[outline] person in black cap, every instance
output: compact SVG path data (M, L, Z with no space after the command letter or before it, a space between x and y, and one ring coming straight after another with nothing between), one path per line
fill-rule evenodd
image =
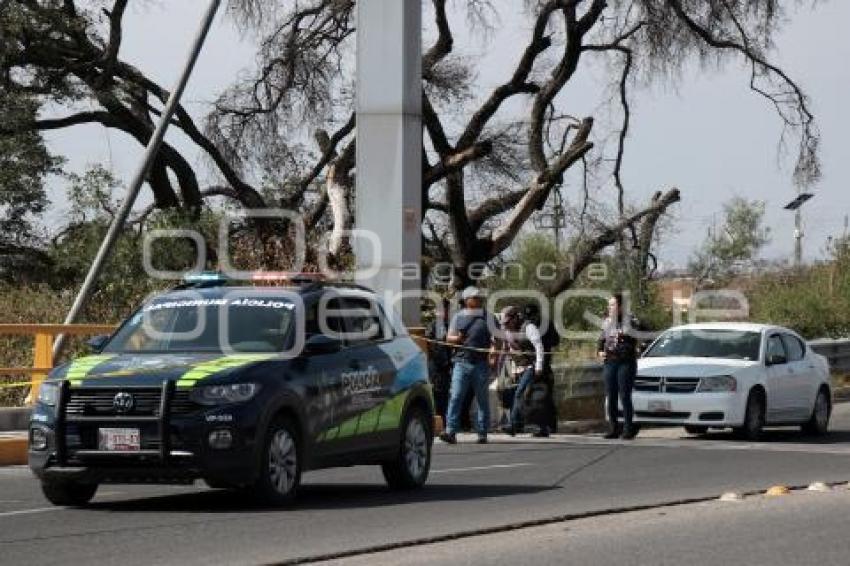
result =
M489 398L490 364L493 351L493 332L498 330L499 326L495 318L483 308L483 292L475 287L467 287L462 294L466 308L454 315L449 326L447 341L457 346L455 353L448 410L446 431L439 436L442 441L452 444L456 443L456 434L460 428L462 401L467 391L473 389L477 403L477 422L478 442L483 444L488 442L487 438L489 427Z

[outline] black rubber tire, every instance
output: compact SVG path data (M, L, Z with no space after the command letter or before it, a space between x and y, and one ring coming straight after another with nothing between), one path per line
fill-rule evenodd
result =
M690 425L685 425L684 428L687 433L691 435L702 435L708 432L708 426Z
M828 432L829 422L832 409L831 399L827 389L821 388L816 397L811 416L809 420L801 426L801 430L805 434L813 436L823 436ZM825 415L818 415L819 410L824 410L825 406ZM819 405L819 403L824 403L824 408Z
M62 506L75 506L79 507L87 505L93 498L99 486L98 484L89 484L70 481L59 481L43 480L41 483L42 491L47 500L55 505Z
M766 409L764 395L759 391L752 391L748 397L745 416L745 420L743 426L734 429L735 435L739 438L751 441L758 441L762 439L765 422Z
M278 506L289 504L295 499L301 479L302 463L302 444L299 432L293 421L286 417L279 417L272 422L265 435L262 455L260 460L257 480L251 490L258 502Z
M382 465L382 471L389 488L396 490L411 490L421 488L427 481L430 469L433 439L432 420L425 411L418 407L413 407L407 413L403 421L397 455L393 460Z

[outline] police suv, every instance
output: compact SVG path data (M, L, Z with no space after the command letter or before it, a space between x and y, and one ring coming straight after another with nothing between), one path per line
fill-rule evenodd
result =
M41 387L30 425L29 465L41 482L46 499L57 505L86 505L101 483L190 483L200 478L215 488L248 488L268 503L283 503L294 497L303 471L350 465L380 465L390 487L398 489L418 488L426 482L430 470L434 410L425 357L396 316L368 288L290 276L260 287L236 287L219 275L202 274L174 290L151 299L127 319L112 336L91 340L94 353L56 368Z

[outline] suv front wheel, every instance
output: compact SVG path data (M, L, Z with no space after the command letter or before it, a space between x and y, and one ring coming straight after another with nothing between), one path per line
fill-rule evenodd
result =
M87 484L71 481L42 480L41 486L44 495L53 505L67 506L83 506L89 503L94 496L98 488L98 484Z
M281 417L274 420L268 430L264 445L264 449L260 464L259 477L254 487L254 492L261 501L277 505L288 503L295 497L301 478L301 454L299 438L297 429L289 418Z
M408 411L404 422L399 450L394 460L386 463L382 467L383 474L390 488L398 490L406 490L419 488L426 483L430 471L431 453L433 437L430 423L424 410L418 407L414 407Z

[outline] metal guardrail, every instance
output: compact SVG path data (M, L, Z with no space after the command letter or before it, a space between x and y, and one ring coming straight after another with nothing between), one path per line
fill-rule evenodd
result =
M604 394L604 390L602 374L603 368L602 364L597 362L577 362L579 363L553 365L553 370L556 394L557 398L576 398L597 397Z
M810 347L817 353L824 356L828 359L831 372L834 374L846 374L850 373L850 339L822 339L809 342Z

